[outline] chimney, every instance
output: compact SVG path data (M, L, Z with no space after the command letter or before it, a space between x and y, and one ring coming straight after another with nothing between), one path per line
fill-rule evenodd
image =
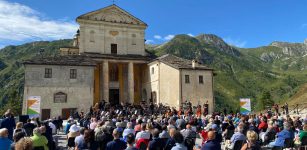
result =
M198 63L194 60L192 60L192 68L195 69L195 68L197 64Z

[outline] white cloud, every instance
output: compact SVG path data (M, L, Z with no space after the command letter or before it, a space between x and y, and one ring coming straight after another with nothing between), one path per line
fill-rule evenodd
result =
M170 34L166 36L162 39L167 40L172 40L170 39L175 38L173 37L175 36Z
M159 35L154 35L154 38L157 39L161 39L163 38Z
M186 34L192 37L194 37L194 35L190 33Z
M246 46L247 42L248 41L243 41L240 39L235 39L228 37L226 38L223 39L223 40L230 45L236 46L237 47L244 48Z
M20 41L43 40L51 40L68 38L72 38L78 27L75 23L71 22L56 20L48 20L44 19L42 14L35 10L27 6L18 3L14 3L3 0L0 0L0 40L9 41Z
M154 43L154 40L149 40L151 39L147 40L146 41L145 43L147 44L151 44Z
M303 29L307 27L307 23L305 23L301 25L301 29Z

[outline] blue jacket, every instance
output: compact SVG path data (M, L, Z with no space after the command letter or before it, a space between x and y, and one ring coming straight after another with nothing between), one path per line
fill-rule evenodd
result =
M221 145L218 141L214 140L208 140L203 146L201 150L221 150Z
M275 142L275 145L273 146L278 146L283 147L284 145L285 139L288 139L289 138L293 140L294 138L294 133L288 130L285 129L283 130L277 134L277 138Z

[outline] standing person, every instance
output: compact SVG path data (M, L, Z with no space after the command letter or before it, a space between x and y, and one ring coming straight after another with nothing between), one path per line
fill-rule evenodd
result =
M208 134L208 139L206 143L205 143L201 149L202 150L221 150L221 146L220 141L219 143L216 139L215 141L215 132L213 131L209 131Z
M206 102L203 106L204 112L204 116L208 115L209 111L208 113L209 105L207 100Z
M286 102L284 106L285 107L286 115L290 114L289 113L288 108L288 103Z
M106 147L106 150L123 150L127 148L125 147L127 147L125 142L120 140L120 135L118 131L116 130L118 129L114 129L113 132L113 134L114 140L108 143Z
M275 108L274 106L276 114L279 114L279 105L277 104L275 104Z
M32 142L31 138L25 137L23 138L21 138L15 145L15 149L13 150L33 150L33 140Z
M32 136L33 134L33 129L37 126L35 124L31 123L31 119L29 119L28 118L27 123L24 124L23 127L25 129L27 136Z
M8 131L8 138L11 140L13 140L13 135L14 127L16 126L14 117L12 117L12 114L8 111L7 111L4 116L5 116L5 119L2 120L0 124L0 129L2 128L6 128Z
M1 130L0 128L0 147L1 145L0 149L5 150L9 150L12 143L12 142L8 137L9 134L7 129L6 128L2 128Z

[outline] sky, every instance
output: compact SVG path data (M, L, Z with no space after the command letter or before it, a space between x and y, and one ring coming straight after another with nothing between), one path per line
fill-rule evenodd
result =
M303 42L307 35L307 0L115 0L115 4L124 9L148 24L146 32L146 42L152 44L160 44L168 41L178 34L188 34L192 36L196 36L202 33L210 34L214 34L222 38L228 43L235 46L247 48L267 45L274 41ZM72 38L78 28L75 18L85 13L105 7L112 4L112 0L0 0L0 48L9 45L17 45L33 41L52 40Z

